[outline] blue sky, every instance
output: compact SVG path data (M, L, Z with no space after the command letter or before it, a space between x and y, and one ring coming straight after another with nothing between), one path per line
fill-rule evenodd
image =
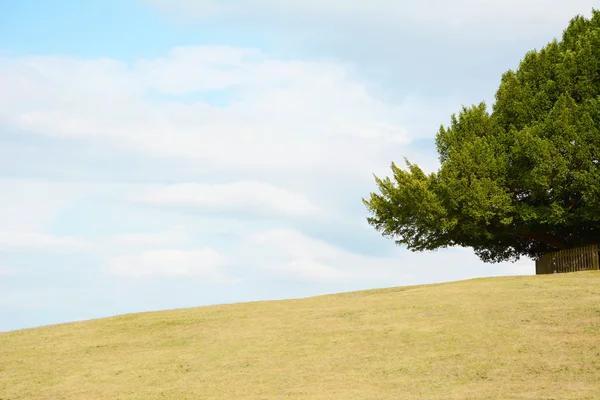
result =
M369 2L242 0L229 2L178 0L150 0L62 1L0 0L0 315L0 331L134 312L256 300L292 298L344 291L502 275L533 274L533 261L490 265L481 263L468 248L419 254L397 247L366 224L361 197L375 189L371 174L386 175L391 161L407 156L430 172L437 168L434 134L463 105L492 100L502 72L516 66L525 52L553 40L575 14L589 15L594 1L460 1L425 0L409 3L375 0Z

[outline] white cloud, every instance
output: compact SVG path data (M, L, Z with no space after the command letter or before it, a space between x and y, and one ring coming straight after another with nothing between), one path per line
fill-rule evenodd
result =
M124 255L113 258L108 264L108 272L113 275L119 276L142 277L194 277L212 283L224 281L225 277L223 269L226 259L216 250L209 248L205 248L193 251L186 251L169 249L148 251L136 254Z
M529 258L524 258L514 263L507 263L503 266L502 271L502 275L535 275L535 261Z
M390 162L412 138L405 128L415 113L413 100L403 103L382 102L368 93L367 84L353 77L346 65L328 61L309 62L270 58L259 50L200 46L175 48L167 58L144 60L128 65L107 59L87 60L52 57L33 57L0 60L0 122L27 132L66 138L103 140L117 147L155 156L190 161L199 167L235 170L254 168L345 172L365 176ZM160 94L193 94L207 99L189 103L160 100ZM232 99L226 106L210 106L210 95L200 93L207 90L223 92ZM159 94L158 98L145 95L149 90Z
M109 240L114 244L121 245L145 245L160 246L178 244L189 240L189 236L184 227L182 226L173 226L163 232L153 233L127 233L116 235Z
M250 264L259 269L267 270L294 280L322 282L342 282L383 280L391 278L401 278L404 272L390 267L397 262L389 258L364 256L359 254L352 253L330 244L325 241L312 238L292 229L274 229L265 232L254 234L246 238L236 251L240 263Z
M90 248L90 245L80 238L74 237L63 237L50 235L37 232L25 232L5 231L0 233L0 251L22 250L35 251L61 252L68 251L80 251Z
M149 185L122 184L95 182L85 182L77 181L73 182L47 181L36 179L16 179L0 178L0 231L25 233L32 232L42 232L68 209L89 200L111 199L116 200L127 196L132 192L147 189Z
M320 259L329 260L337 258L340 254L339 250L324 241L316 240L306 236L300 232L289 229L276 229L252 235L245 240L252 246L268 247L272 248L274 253L278 252L283 253L293 258L316 257Z
M383 286L397 286L474 278L475 277L507 275L529 275L534 272L531 260L524 259L517 263L483 264L470 249L456 248L430 252L416 253L397 248L392 256L372 256L360 254L337 247L325 241L309 237L298 231L287 229L275 229L248 236L236 251L241 264L253 266L259 270L269 271L292 280L320 282L350 283Z
M597 0L484 0L424 0L417 2L396 2L388 0L355 1L341 0L292 0L283 2L275 0L241 0L230 2L225 6L213 0L141 0L161 10L174 13L189 18L204 18L222 16L246 17L245 21L259 21L264 24L266 19L279 20L286 18L304 21L308 19L315 23L330 24L334 21L344 21L348 23L369 23L379 30L382 26L392 28L407 23L411 23L431 28L446 27L468 31L472 26L488 28L477 33L482 36L489 36L491 31L495 33L501 29L505 32L504 36L509 36L515 31L536 33L537 30L564 25L567 20L578 13L590 14L592 7L598 7ZM506 29L507 23L511 24L510 29ZM504 40L501 36L495 40Z
M264 268L268 270L270 269L278 275L302 281L328 283L328 282L337 283L347 281L348 277L340 270L325 264L308 259L298 259L281 265L275 266L267 264Z
M133 197L134 201L147 204L171 206L188 206L206 209L212 209L228 211L256 211L287 216L298 217L310 216L319 214L321 210L309 201L306 196L281 189L265 183L248 181L225 184L212 184L186 183L172 185L151 190Z
M256 49L204 46L176 48L164 57L128 63L107 59L86 60L62 57L0 58L0 123L24 132L70 140L92 140L134 152L184 163L215 182L224 171L255 180L225 184L187 183L143 190L127 189L145 203L214 209L273 212L279 215L306 217L320 211L312 201L329 197L327 214L346 193L338 188L341 174L351 184L362 185L365 177L370 182L363 195L375 189L370 174L388 175L391 160L400 161L410 141L434 133L441 121L433 121L431 113L459 108L444 98L432 100L408 97L402 102L383 101L368 91L368 84L348 65L334 61L308 61L274 58ZM252 236L241 245L236 265L250 265L295 279L334 282L358 281L406 284L412 279L453 279L452 271L481 264L469 254L444 252L431 254L398 253L398 257L370 257L350 252L292 230L275 230ZM110 263L111 274L137 276L201 276L209 280L220 276L223 261L213 249L190 252L179 250L157 250L137 253L130 249L131 254L116 256ZM64 206L103 190L87 187L61 197L63 186L40 186L34 191L0 190L12 199L8 202L0 198L0 219L5 218L11 231L39 232ZM185 241L183 232L150 233L140 231L114 237L112 244L170 247ZM3 239L13 247L29 241L42 248L74 246L73 238L50 238L33 234ZM235 224L218 230L247 235L253 230ZM268 182L272 172L286 179L284 186ZM228 98L224 105L210 105L214 95ZM325 11L332 12L339 4L324 4ZM367 7L356 3L344 3L349 7ZM304 7L297 3L278 7ZM299 179L305 188L297 190Z
M4 267L0 266L0 277L5 276L14 276L18 274L17 269L9 267Z
M41 231L44 225L54 219L62 208L82 197L82 191L71 186L48 182L30 181L14 179L0 179L0 229L8 231Z

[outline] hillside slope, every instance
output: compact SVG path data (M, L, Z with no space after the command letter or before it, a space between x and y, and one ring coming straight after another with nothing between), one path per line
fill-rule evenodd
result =
M119 316L111 318L0 334L0 399L86 399L386 399L600 399L600 271L542 276L480 279L444 284L349 293L298 300L251 303Z

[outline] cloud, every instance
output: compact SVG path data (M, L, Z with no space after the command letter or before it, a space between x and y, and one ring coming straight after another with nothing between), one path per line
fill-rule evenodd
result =
M486 99L491 105L502 73L510 68L514 69L527 51L543 46L555 37L560 37L569 20L577 14L589 15L593 6L597 7L597 0L454 0L427 0L412 2L381 0L369 1L317 0L280 2L273 0L243 0L228 2L226 7L215 7L213 2L190 0L142 0L172 22L174 15L181 26L200 25L225 32L229 30L243 32L248 38L256 37L269 48L286 57L299 58L339 60L351 65L361 75L369 78L364 82L371 92L398 101L412 94L427 98L426 130L432 137L441 123L447 123L451 112L457 111L462 104L469 105ZM440 106L437 102L444 104L448 95L453 95L451 108ZM410 131L412 127L404 123L403 127Z
M252 265L260 270L266 270L288 279L295 280L317 282L336 282L336 283L380 280L392 277L398 278L402 276L402 272L390 267L397 262L393 259L384 257L369 257L347 251L322 240L312 238L298 231L291 229L273 229L251 235L243 240L236 252L240 263Z
M43 226L53 220L62 209L83 196L86 188L82 187L76 188L72 185L68 185L52 182L45 182L30 180L0 178L0 213L1 229L5 231L43 231Z
M184 183L172 185L148 191L133 198L133 200L144 204L168 206L183 206L209 210L230 211L256 211L271 214L298 217L312 216L322 213L320 209L309 201L306 196L278 188L266 183L248 181L225 184L212 184Z
M507 263L503 266L502 271L503 275L535 275L535 261L529 258L524 257L520 260L514 263Z
M510 275L531 275L534 271L532 261L524 259L517 263L505 263L489 265L483 264L474 254L471 249L456 248L430 252L410 252L398 247L388 255L384 256L360 254L331 244L326 241L308 236L299 231L291 229L273 229L247 236L235 252L239 261L260 271L267 271L285 279L293 281L360 284L365 287L407 285L465 279L487 276Z
M160 246L178 244L191 239L183 226L171 226L167 231L156 233L125 233L116 235L110 239L111 243L119 245L145 245Z
M222 268L226 260L219 252L210 248L203 248L193 251L187 251L168 249L147 251L142 253L117 256L110 261L108 267L109 274L117 276L142 277L194 277L212 283L224 281L224 272Z
M62 252L80 251L90 248L90 245L80 238L67 236L63 237L35 232L25 232L5 231L0 233L0 251L20 251L24 250L29 251Z
M132 152L193 163L195 167L232 171L265 170L331 172L368 176L371 172L388 166L392 156L396 156L412 138L421 136L421 132L407 132L405 125L410 126L416 107L422 107L417 98L397 103L380 101L367 90L367 84L352 74L347 65L331 61L306 61L277 59L254 49L199 46L175 48L166 58L143 60L128 64L106 59L86 60L56 57L3 58L0 62L0 122L22 132L74 140L97 140ZM228 95L226 105L212 105L210 99L216 92ZM192 96L190 101L176 96Z
M384 100L373 93L368 80L347 63L331 58L276 57L259 49L216 46L177 47L162 57L125 62L106 58L90 59L48 56L0 57L0 123L28 141L37 137L93 145L105 151L114 149L169 161L190 173L183 179L175 173L161 175L161 181L187 183L141 188L132 186L106 190L89 185L41 185L28 192L25 185L0 185L1 193L9 193L8 207L0 212L10 222L7 231L42 232L64 206L100 193L113 193L112 200L122 199L131 194L142 203L180 208L268 213L305 218L320 213L329 214L344 209L337 219L345 221L364 218L345 202L360 205L359 191L375 190L371 174L388 175L391 160L400 161L415 140L433 136L443 116L458 108L458 100L446 93L432 98L414 97L399 89L400 100ZM297 280L324 282L382 282L405 284L412 279L456 277L439 266L465 270L477 264L467 253L441 253L420 256L400 250L395 257L364 256L290 229L269 230L270 226L239 226L237 221L215 228L201 227L206 235L247 236L239 246L240 253L233 252L236 267L248 266ZM127 232L110 239L119 249L106 249L104 257L112 257L109 270L112 274L134 276L201 276L209 280L220 276L224 262L215 250L188 251L179 249L186 240L184 231L149 233L143 230L182 222L171 214L153 208L147 216L143 207L92 201L78 203L77 216L61 220L72 228L96 226L92 217L101 220L104 238L116 231ZM74 246L73 238L52 239L34 234L12 242L31 242L45 248ZM121 246L151 246L168 249L144 252L129 248L126 254L120 254ZM402 54L403 64L424 66L413 61L411 53ZM442 64L435 64L444 80L451 76ZM326 13L334 13L339 4L324 4ZM306 14L302 4L283 4L276 7L294 7ZM92 215L86 225L78 222L78 215ZM131 218L132 230L120 217ZM142 222L160 217L161 223ZM39 199L50 199L48 208ZM352 222L340 229L352 230ZM363 5L345 4L349 7L367 7ZM259 227L264 233L252 235ZM29 208L35 216L28 219ZM11 207L18 207L17 217ZM22 228L21 219L29 222Z
M308 259L301 259L299 260L294 260L281 265L275 266L272 264L266 264L265 269L270 270L283 277L290 278L301 281L328 283L339 283L349 280L345 273L331 266Z
M478 34L486 37L500 30L506 31L504 36L509 36L516 30L520 32L534 32L557 24L564 25L565 20L579 13L588 13L598 3L594 0L577 0L566 2L562 0L457 0L450 2L443 0L426 0L410 3L385 0L358 1L332 0L293 0L282 2L275 0L241 0L230 2L225 5L213 0L141 0L159 10L190 18L200 18L231 17L240 23L251 21L263 24L270 19L273 25L282 26L280 19L302 21L311 20L316 25L337 22L336 27L345 28L340 22L357 25L367 23L378 29L385 27L391 28L408 23L425 28L450 28L454 30L469 31L473 26L484 27ZM506 29L506 23L511 23L509 32ZM501 36L495 40L504 40ZM247 17L240 21L243 16Z
M17 269L9 267L4 267L0 266L0 277L5 276L14 276L18 274Z

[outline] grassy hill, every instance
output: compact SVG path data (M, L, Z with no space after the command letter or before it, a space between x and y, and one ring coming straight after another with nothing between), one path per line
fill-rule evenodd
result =
M600 272L585 272L544 276L478 279L452 283L349 293L298 300L250 303L118 316L111 318L0 334L0 400L37 399L339 399L600 399Z

